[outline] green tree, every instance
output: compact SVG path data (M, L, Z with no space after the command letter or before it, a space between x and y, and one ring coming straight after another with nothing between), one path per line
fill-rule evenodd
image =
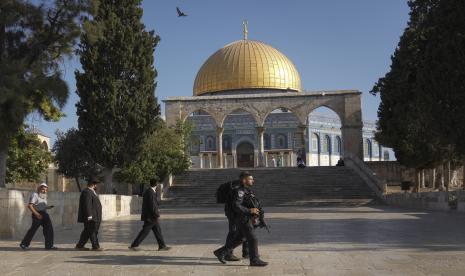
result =
M7 161L6 180L7 183L13 183L21 181L39 181L47 171L49 165L52 161L51 155L47 148L45 148L34 133L25 131L23 126L11 141L8 153Z
M106 0L101 0L95 18L87 24L85 31L81 37L80 48L82 72L76 71L77 90L80 100L77 104L77 113L79 117L79 130L82 135L86 147L95 161L103 166L105 178L104 192L109 193L113 190L112 177L114 169L134 160L140 152L144 138L154 131L155 121L159 114L159 108L155 95L155 79L157 74L154 68L154 50L159 40L153 31L147 32L141 21L143 12L140 6L142 0L124 0L120 1Z
M430 47L435 47L433 41L426 36L432 26L431 18L437 11L439 5L444 5L450 1L432 0L408 1L411 9L409 22L392 57L391 69L384 77L379 79L371 92L375 94L380 93L381 102L378 112L378 130L375 138L382 144L393 148L399 162L413 168L421 169L435 166L449 160L457 159L457 153L450 137L439 126L449 124L445 121L438 124L435 110L442 108L443 96L435 97L433 93L442 94L438 91L434 92L425 87L425 79L422 75L427 71L432 71L436 69L429 67L425 67L425 52ZM443 58L441 63L446 62Z
M68 97L68 88L61 75L60 65L63 56L71 55L77 38L80 32L80 19L84 12L90 10L90 5L88 1L80 0L57 0L53 2L42 0L33 2L22 0L1 0L0 5L0 187L4 187L5 181L6 158L10 142L20 130L27 115L36 110L46 121L56 121L63 115L60 110L64 105Z
M81 191L80 180L81 178L85 178L98 173L98 167L91 158L89 153L85 148L82 137L77 129L73 128L64 133L60 132L56 132L57 138L52 150L54 154L54 159L58 166L58 172L62 174L66 177L75 179L78 190Z
M188 169L190 165L189 143L187 138L190 137L191 129L190 125L178 122L176 126L171 128L166 127L164 122L160 121L158 124L157 131L144 139L143 150L137 159L133 162L126 164L119 173L118 177L121 181L129 183L146 184L152 179L159 181L163 181L169 174L178 174Z

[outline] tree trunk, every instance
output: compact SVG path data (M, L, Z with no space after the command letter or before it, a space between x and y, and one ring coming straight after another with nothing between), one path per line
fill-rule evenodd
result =
M421 170L416 170L415 186L414 191L415 192L420 192L421 184Z
M432 187L433 189L437 189L438 187L436 177L436 168L433 168L432 171Z
M75 177L76 184L79 192L81 192L81 188L79 180L79 177Z
M446 191L449 191L451 177L450 172L450 163L449 161L446 165L445 163L445 187Z
M108 194L113 194L113 168L104 168L103 172L104 178L103 193Z
M462 181L463 183L462 186L463 184L462 188L465 189L465 160L464 158L462 165Z
M8 150L8 148L2 148L4 149L0 149L0 188L5 188L6 186L6 162Z

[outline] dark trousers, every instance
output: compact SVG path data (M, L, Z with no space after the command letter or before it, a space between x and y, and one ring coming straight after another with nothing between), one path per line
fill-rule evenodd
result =
M131 247L138 247L140 244L147 236L150 232L151 231L153 232L158 243L159 248L161 248L166 247L162 234L158 219L156 219L152 221L144 221L144 223L142 229L137 236L131 245Z
M229 231L226 240L226 244L232 244L236 235L238 235L238 228L235 223L234 218L228 216ZM248 245L247 241L243 241L242 246L242 252L243 256L249 255ZM228 252L228 254L232 254L233 252L232 250Z
M79 247L84 247L88 240L90 239L92 246L93 249L98 248L100 247L98 239L98 231L100 226L100 222L92 221L84 222L84 228L82 232L81 231L80 239L77 245Z
M41 225L43 229L43 233L45 240L45 248L49 248L53 247L54 243L54 237L53 226L50 218L48 214L44 211L43 211L38 212L42 215L42 219L41 220L37 219L33 214L32 217L32 224L30 228L27 232L22 241L21 244L27 247L29 246L37 230Z
M246 222L244 222L239 219L235 221L238 230L233 238L229 240L225 246L227 252L231 252L235 248L241 244L245 238L248 244L249 256L250 260L253 261L259 258L258 249L258 242L257 238L255 234L255 230L250 219Z

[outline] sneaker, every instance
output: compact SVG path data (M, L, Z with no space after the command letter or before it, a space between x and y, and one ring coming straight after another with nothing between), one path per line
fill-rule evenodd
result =
M229 254L227 255L223 258L227 261L240 261L240 258L239 258L233 254Z
M29 248L29 247L23 244L21 244L19 245L21 249L26 250L30 249Z
M171 247L165 246L163 247L161 247L157 250L160 251L167 251L171 249Z
M58 247L53 246L51 247L46 247L45 250L58 250Z
M226 264L225 256L223 252L223 248L220 248L218 249L213 252L214 254L217 258L222 264Z
M128 249L135 251L140 251L140 248L139 247L135 247L129 246Z
M97 248L93 248L90 250L95 251L103 251L106 249L99 247Z
M263 267L268 265L268 263L263 261L259 259L255 259L257 260L254 260L250 262L250 266L252 266Z
M89 251L90 249L86 247L77 245L75 247L76 250L83 251Z

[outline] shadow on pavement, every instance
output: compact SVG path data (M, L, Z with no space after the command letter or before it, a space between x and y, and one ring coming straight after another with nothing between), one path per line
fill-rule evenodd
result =
M140 255L136 256L122 255L91 255L87 256L77 256L66 262L71 263L80 263L100 265L183 265L190 266L194 265L213 266L224 266L226 265L217 262L216 258L183 257L181 256L154 256ZM234 264L234 266L249 266L246 264Z

